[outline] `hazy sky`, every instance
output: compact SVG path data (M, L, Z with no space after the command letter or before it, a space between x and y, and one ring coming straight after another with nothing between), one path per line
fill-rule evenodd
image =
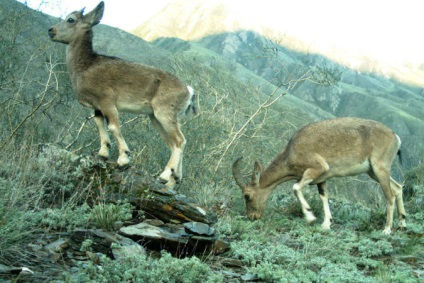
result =
M282 32L287 32L318 46L329 48L336 48L349 49L368 54L377 59L392 63L407 62L411 64L424 63L424 41L423 22L424 1L419 0L289 0L225 0L226 3L252 21L256 21L268 25L278 26ZM165 4L173 0L105 0L105 13L101 23L125 29L129 29L140 24L159 11ZM19 0L23 2L27 2L29 6L55 16L63 17L73 11L86 7L86 12L98 5L99 0ZM222 1L220 0L203 0L207 1Z

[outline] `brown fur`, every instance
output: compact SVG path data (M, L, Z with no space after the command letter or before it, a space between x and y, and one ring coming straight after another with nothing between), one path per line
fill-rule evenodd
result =
M171 151L171 157L160 177L171 188L182 179L182 162L183 152L186 141L179 127L178 115L191 107L194 111L192 89L183 84L178 78L171 74L154 67L138 64L113 57L98 54L93 51L92 42L93 35L92 27L98 24L103 15L104 3L100 2L94 10L84 15L83 10L74 12L67 16L64 21L49 29L49 35L51 39L68 45L66 56L67 65L75 95L80 103L95 110L94 118L99 130L101 147L98 155L108 158L110 142L106 129L105 120L108 128L117 140L119 151L118 165L123 166L129 164L129 150L120 130L119 116L118 111L148 115L154 127L158 130Z
M317 185L323 202L325 217L322 227L329 230L332 220L326 190L326 180L335 177L351 176L366 173L380 184L385 195L387 206L387 219L384 232L389 234L392 226L394 201L396 201L401 226L405 226L405 212L403 204L401 186L390 177L390 168L400 148L400 140L396 134L382 124L374 121L356 118L336 118L306 125L295 134L284 149L271 163L266 169L262 170L260 163L256 161L250 184L245 185L241 179L240 160L236 161L233 166L233 174L237 183L242 189L246 202L247 214L250 219L257 219L262 216L269 194L277 185L290 180L297 180L293 189L302 206L302 210L308 222L314 221L315 217L312 212L301 191L305 185Z

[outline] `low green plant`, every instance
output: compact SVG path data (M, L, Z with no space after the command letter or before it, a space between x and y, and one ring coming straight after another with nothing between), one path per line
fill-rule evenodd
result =
M122 282L147 283L166 282L170 283L177 282L185 283L208 282L223 282L223 275L218 272L214 271L206 264L200 261L197 257L193 257L180 259L172 257L169 253L162 251L159 259L154 259L144 254L123 256L116 260L113 260L105 256L101 257L100 265L96 265L90 262L88 263L80 264L80 267L76 273L69 272L63 273L64 281L72 283L75 282L99 282L118 283Z
M131 204L127 203L116 203L118 204L110 203L100 203L92 207L90 211L90 219L94 222L96 227L106 230L113 230L114 226L117 221L124 221L130 219L132 216L132 208Z
M92 249L91 247L93 243L93 240L91 239L86 239L82 242L81 246L80 251L83 252L91 251Z
M66 207L50 209L50 208L45 209L42 213L43 217L40 222L42 226L51 230L60 230L71 231L75 228L80 227L85 227L89 226L90 212L90 207L85 203L80 206L72 207Z

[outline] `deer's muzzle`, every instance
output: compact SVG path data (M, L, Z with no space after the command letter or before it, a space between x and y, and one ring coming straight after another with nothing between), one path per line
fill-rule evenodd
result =
M52 39L54 38L56 34L56 30L54 28L50 28L48 31L48 34L51 40Z
M260 219L262 215L260 214L262 213L250 213L247 215L250 220L252 221Z

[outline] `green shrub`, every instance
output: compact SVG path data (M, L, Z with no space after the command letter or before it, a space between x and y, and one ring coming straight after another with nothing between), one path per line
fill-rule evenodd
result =
M100 265L89 263L80 264L80 268L73 273L69 271L63 275L65 282L106 282L110 283L131 282L150 283L162 282L166 283L179 282L184 283L223 282L223 275L212 270L207 264L203 263L196 257L179 259L172 257L168 252L162 252L160 259L153 259L143 254L125 256L115 260L102 256Z
M90 219L94 222L96 227L106 230L112 230L116 222L121 221L129 220L132 216L132 208L131 204L127 203L120 203L116 204L110 203L108 204L102 203L94 206L90 211Z
M51 209L45 209L42 213L43 217L40 222L41 226L48 228L48 230L60 230L71 231L78 227L85 227L89 226L90 214L90 207L86 204L80 206L72 207L73 206Z

